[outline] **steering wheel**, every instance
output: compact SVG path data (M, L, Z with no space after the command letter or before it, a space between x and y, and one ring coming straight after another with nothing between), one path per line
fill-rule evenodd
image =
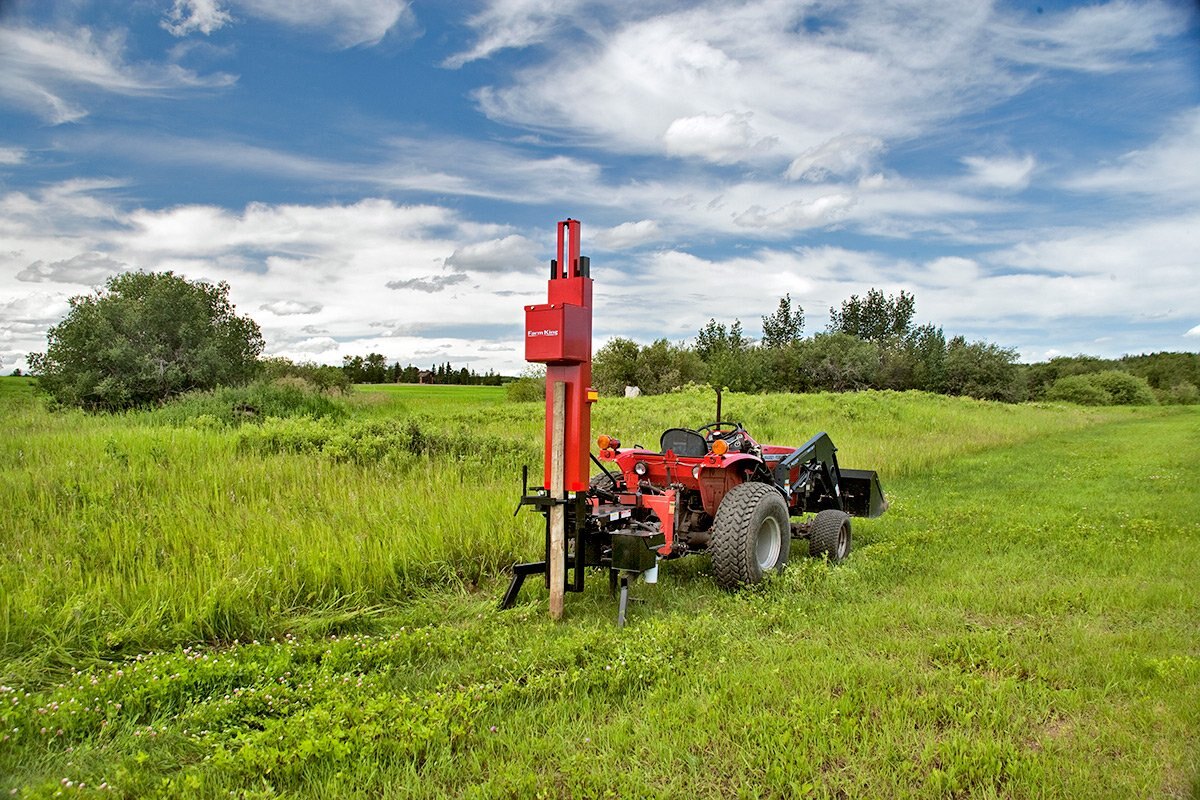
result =
M730 435L745 430L742 422L722 421L720 422L713 422L696 429L698 433L705 434L706 438L710 440L715 437L716 433L721 433L721 438L725 438ZM732 426L732 428L726 432L720 431L726 426Z

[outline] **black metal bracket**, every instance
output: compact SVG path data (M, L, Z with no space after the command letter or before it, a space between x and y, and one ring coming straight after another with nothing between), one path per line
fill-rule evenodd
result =
M544 556L542 561L515 564L513 568L513 578L499 606L501 610L509 608L514 604L526 577L540 573L544 575L547 588L550 580L549 560L550 546L550 509L558 504L566 507L567 538L573 543L573 552L564 553L564 590L571 592L580 592L584 590L585 570L588 565L585 550L585 530L587 518L587 497L585 493L576 493L574 497L554 498L544 487L536 487L531 495L528 485L528 465L522 467L522 494L513 516L524 506L532 506L545 517L545 539ZM572 571L571 579L567 579L567 570Z

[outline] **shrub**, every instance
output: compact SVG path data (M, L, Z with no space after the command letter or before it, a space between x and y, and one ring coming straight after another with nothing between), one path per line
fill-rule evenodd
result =
M1145 379L1119 370L1107 370L1099 372L1069 376L1056 380L1046 394L1047 398L1084 405L1154 405L1157 401L1153 391Z
M1107 393L1091 381L1089 375L1073 375L1056 380L1046 392L1046 398L1050 400L1073 403L1078 405L1097 406L1110 405L1110 399Z
M39 386L58 403L94 410L119 410L158 403L188 391L240 384L254 377L259 367L257 358L264 344L258 325L251 318L237 315L228 299L229 285L189 281L170 272L158 273L130 272L109 278L105 289L71 298L68 316L49 330L47 352L29 354L30 369L39 379Z
M1091 381L1109 395L1112 405L1153 405L1157 402L1152 389L1146 379L1118 370L1107 370L1087 376Z
M1193 405L1200 404L1200 388L1190 382L1181 382L1164 391L1158 393L1159 402L1172 405Z
M168 403L152 413L155 418L174 424L197 424L198 420L208 418L227 425L237 425L247 422L260 422L267 418L309 417L316 419L343 419L349 412L344 403L298 377L285 377L270 381L260 381L241 387L226 387L210 391L191 392Z

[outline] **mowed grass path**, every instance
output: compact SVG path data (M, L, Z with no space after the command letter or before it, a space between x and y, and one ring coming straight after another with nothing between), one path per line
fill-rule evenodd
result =
M167 650L115 665L94 665L47 685L29 673L0 697L0 788L35 797L68 791L129 796L431 797L435 796L1196 797L1200 792L1196 737L1200 732L1199 529L1200 413L1145 410L1094 417L1048 409L956 405L950 400L941 416L979 415L998 438L986 444L959 434L967 454L911 464L892 452L897 475L884 481L893 506L882 519L856 524L856 553L838 568L801 559L763 590L729 595L714 589L702 558L667 565L657 587L638 586L629 628L613 628L614 605L597 579L584 597L569 596L567 622L551 625L537 589L510 613L493 610L502 583L488 580L475 593L453 585L377 609L364 633L313 637L300 610L290 612L299 636ZM938 399L888 396L846 399L842 414L894 406L898 417L928 414L931 438L940 441ZM1038 432L1022 436L997 422L1011 413ZM913 426L895 431L893 447L912 446ZM861 433L856 447L888 449Z

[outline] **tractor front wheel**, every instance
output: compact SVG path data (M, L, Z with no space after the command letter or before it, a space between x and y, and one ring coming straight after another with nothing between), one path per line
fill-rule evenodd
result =
M716 584L723 589L733 590L743 586L760 582L766 573L780 570L787 563L791 542L788 509L782 495L769 484L749 482L735 486L722 499L713 524L709 548Z
M849 555L852 546L850 516L839 510L830 509L819 512L812 523L810 537L810 555L817 558L828 556L830 561L836 563L842 561Z

